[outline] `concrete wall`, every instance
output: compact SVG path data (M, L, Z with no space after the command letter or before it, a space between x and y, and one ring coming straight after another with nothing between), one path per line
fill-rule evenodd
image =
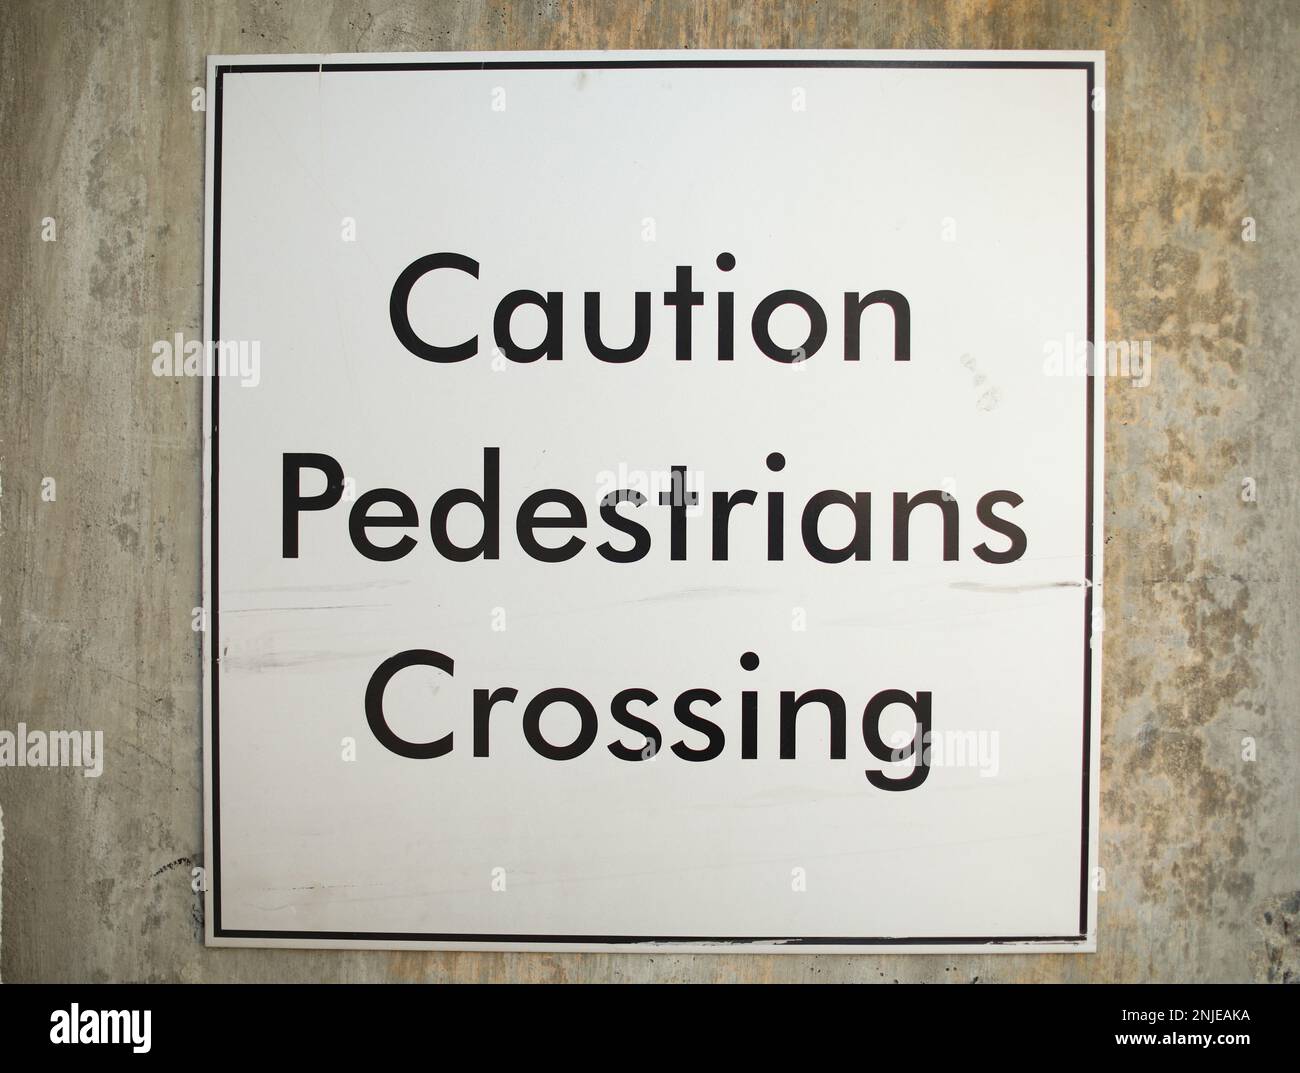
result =
M104 729L107 773L0 768L0 975L17 980L1286 980L1300 972L1300 743L1298 406L1297 373L1300 6L1295 3L913 3L634 3L296 3L10 3L0 10L0 724ZM201 384L152 377L149 347L157 339L200 334L204 117L190 108L208 53L680 47L1100 48L1108 50L1108 335L1155 341L1154 379L1144 388L1118 379L1107 384L1107 609L1103 718L1100 943L1097 955L960 957L454 954L205 950L189 869L201 860L200 663L190 610L199 603ZM57 242L41 241L42 218L56 219ZM1256 220L1256 242L1243 241L1243 217ZM55 501L42 499L42 478L56 478ZM1245 479L1256 481L1256 501L1242 499Z

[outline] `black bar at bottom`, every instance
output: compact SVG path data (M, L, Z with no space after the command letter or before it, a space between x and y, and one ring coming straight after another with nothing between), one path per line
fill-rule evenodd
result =
M396 1060L400 1056L494 1065L507 1056L584 1067L637 1053L677 1064L713 1054L732 1060L756 1050L766 1066L787 1061L806 1063L838 1053L864 1062L896 1053L910 1059L945 1057L981 1062L1022 1061L1028 1055L1072 1060L1100 1053L1157 1051L1184 1060L1194 1052L1221 1058L1271 1044L1276 1055L1291 1038L1295 991L1260 985L933 985L728 987L590 986L555 987L430 985L7 985L0 988L0 1033L6 1058L192 1060L294 1058Z

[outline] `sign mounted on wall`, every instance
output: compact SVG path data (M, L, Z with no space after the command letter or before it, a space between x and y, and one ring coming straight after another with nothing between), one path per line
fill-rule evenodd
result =
M1090 353L1102 336L1103 58L1100 53L671 52L212 58L208 78L206 333L209 349L205 470L207 940L215 945L847 951L1094 949L1101 605L1102 390Z

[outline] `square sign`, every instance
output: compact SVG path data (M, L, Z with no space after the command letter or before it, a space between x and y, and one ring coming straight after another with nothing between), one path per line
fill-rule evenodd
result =
M1092 950L1095 933L1103 393L1090 356L1102 326L1103 60L1101 53L636 52L212 58L208 84L206 347L205 691L208 941L219 945L759 951Z

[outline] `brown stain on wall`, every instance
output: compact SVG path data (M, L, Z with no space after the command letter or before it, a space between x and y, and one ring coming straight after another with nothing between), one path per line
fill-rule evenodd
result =
M160 2L14 4L0 12L0 559L0 724L104 725L109 756L102 781L0 772L7 858L0 968L5 979L567 980L1294 980L1300 855L1298 819L1300 564L1297 206L1300 17L1294 4L1144 3L687 3L318 3L251 0L201 7ZM703 48L1101 48L1107 50L1107 335L1153 343L1151 384L1108 382L1101 862L1106 870L1096 956L579 955L203 950L188 867L149 878L158 865L187 856L201 863L199 659L190 610L199 603L200 387L156 380L147 369L153 340L201 331L203 120L189 105L209 53L676 47ZM39 242L40 219L57 217L59 243ZM41 476L58 478L58 503L40 502ZM1242 241L1243 217L1256 219L1258 241ZM1242 500L1243 479L1258 482L1258 500ZM1257 759L1242 760L1243 738L1255 739Z

